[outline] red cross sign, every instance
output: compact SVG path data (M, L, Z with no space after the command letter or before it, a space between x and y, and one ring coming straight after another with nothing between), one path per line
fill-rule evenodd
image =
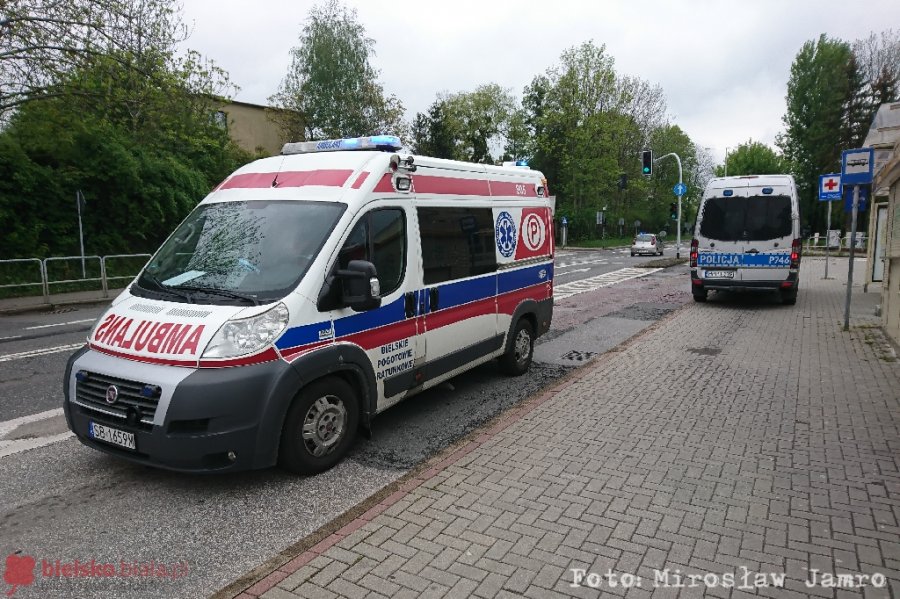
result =
M819 175L819 200L829 201L841 198L841 174L833 173L831 174Z

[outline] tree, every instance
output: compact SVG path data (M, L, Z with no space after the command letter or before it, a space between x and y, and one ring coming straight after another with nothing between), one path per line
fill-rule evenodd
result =
M463 92L450 95L444 100L448 117L460 142L456 146L456 158L467 161L494 164L494 158L491 151L491 146L502 146L502 134L509 131L509 121L515 107L515 101L510 91L494 83L478 86L473 92Z
M766 144L751 139L740 145L727 156L727 175L732 176L772 174L786 174L790 171L784 159ZM715 167L716 176L725 176L725 165L719 165Z
M532 164L547 176L551 192L558 196L558 212L566 214L570 224L570 234L575 238L593 235L595 230L595 212L607 206L609 219L625 218L627 222L640 220L650 226L663 223L662 217L655 223L649 198L651 183L639 175L639 152L648 146L653 131L665 122L665 99L660 88L636 78L617 75L613 61L603 45L587 42L563 52L558 63L533 79L524 91L522 104L524 125L531 136ZM629 187L619 191L617 184L622 173L629 176Z
M792 63L786 98L787 112L782 118L787 130L777 138L776 143L790 164L796 179L801 199L801 213L806 222L815 229L824 222L824 213L817 198L817 181L820 174L835 172L840 166L842 124L844 120L844 106L850 90L847 67L852 56L848 43L827 38L823 33L818 39L804 44Z
M145 69L142 59L146 54L172 53L176 45L187 38L187 30L181 21L179 6L172 0L6 0L0 10L0 115L8 116L16 107L31 101L50 98L83 95L87 92L70 76L74 72L89 68L97 61L116 61L121 73L127 73L145 79L150 86L157 71Z
M843 149L849 149L861 147L870 126L875 109L872 103L872 96L855 55L851 53L845 66L847 83L847 89L846 96L842 105L842 120L840 134L840 144Z
M900 32L889 29L878 34L872 33L867 37L855 41L851 47L863 80L868 85L871 96L871 106L873 114L881 104L898 100L897 85L900 80Z
M413 139L412 146L415 153L438 158L453 159L456 155L456 147L459 143L457 132L453 131L453 126L448 117L448 109L444 100L438 99L429 107L427 114L418 113L414 121L412 135Z
M407 137L402 121L404 110L402 104L394 95L386 96L381 85L377 80L378 73L371 65L370 58L374 53L374 40L366 36L365 28L358 20L356 10L347 8L338 0L325 0L323 4L313 7L299 37L299 45L291 50L292 64L278 91L270 100L275 105L295 112L300 117L292 122L283 123L292 139L314 139L361 136L382 133L400 133Z
M213 107L224 102L219 93L232 88L225 73L194 52L176 53L180 16L173 1L143 0L125 5L131 12L123 13L110 1L85 2L85 7L114 11L100 19L101 35L112 22L116 43L96 43L83 52L61 52L57 63L49 55L37 60L41 49L19 45L12 64L24 64L30 51L35 65L44 66L40 87L33 87L8 109L0 140L0 216L11 231L0 240L0 256L72 255L78 251L74 197L79 190L89 201L84 223L87 253L129 253L152 250L209 190L250 156L235 145L226 131L211 119ZM45 20L38 14L30 18L43 26L64 27L59 12L50 12ZM10 26L21 30L30 22L21 10ZM87 35L71 22L73 40ZM51 8L62 10L71 4L48 2ZM79 45L63 38L57 44Z

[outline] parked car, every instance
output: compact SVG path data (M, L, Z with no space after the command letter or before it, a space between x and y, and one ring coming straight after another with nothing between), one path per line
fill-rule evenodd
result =
M662 240L657 235L651 234L644 234L642 233L635 236L631 249L631 257L640 254L646 254L663 255L664 251Z

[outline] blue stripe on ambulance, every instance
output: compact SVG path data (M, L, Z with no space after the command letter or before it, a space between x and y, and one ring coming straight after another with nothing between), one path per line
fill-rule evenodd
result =
M440 311L446 309L489 298L552 280L553 272L553 264L549 262L535 266L494 273L489 275L437 286L439 295L438 303ZM340 338L368 330L378 328L406 320L404 297L400 298L377 309L340 318L334 321L334 328L332 332L330 320L290 328L274 343L279 350L293 348L333 338Z

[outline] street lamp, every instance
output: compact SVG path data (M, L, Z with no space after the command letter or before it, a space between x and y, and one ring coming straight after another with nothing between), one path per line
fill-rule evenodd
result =
M728 157L729 151L729 147L726 147L725 151L724 172L724 176L727 177Z

